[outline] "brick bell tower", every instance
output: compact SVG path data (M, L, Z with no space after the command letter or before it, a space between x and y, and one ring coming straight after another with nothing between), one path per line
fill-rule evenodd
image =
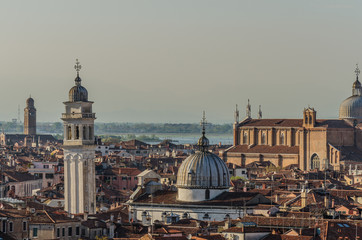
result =
M30 96L26 101L26 106L24 109L24 134L29 135L36 135L36 110L34 106L34 99Z
M69 101L64 102L66 112L62 114L62 118L64 127L64 140L63 144L64 154L64 177L65 199L65 210L71 214L86 213L92 214L96 213L95 163L94 128L95 113L92 113L92 106L93 102L88 101L88 92L81 84L81 79L79 73L81 66L77 59L75 67L77 74L75 81L75 86L70 89L69 94Z

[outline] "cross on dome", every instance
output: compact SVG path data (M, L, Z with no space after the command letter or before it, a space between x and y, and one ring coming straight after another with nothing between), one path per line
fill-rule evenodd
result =
M202 125L202 135L200 139L198 140L198 144L200 151L204 152L205 151L207 150L209 144L209 140L205 137L205 131L207 123L205 115L205 111L203 111L203 117L201 122L200 123L201 127Z
M358 66L358 64L356 64L356 68L355 71L357 79L358 79L359 73L360 75L360 70Z
M208 124L206 120L205 113L205 111L203 111L203 117L200 123L200 124L202 127L202 134L205 135L206 124L207 125Z
M74 67L77 72L77 76L79 76L79 71L80 71L82 66L81 66L79 61L77 60L79 59L76 59L76 63Z

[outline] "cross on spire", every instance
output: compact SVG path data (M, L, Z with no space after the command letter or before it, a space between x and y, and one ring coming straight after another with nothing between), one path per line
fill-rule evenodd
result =
M79 59L76 59L76 63L74 67L77 72L77 76L79 76L79 71L80 71L82 66L81 66L79 61L77 60Z
M207 123L205 115L205 111L203 111L203 117L200 123L200 124L202 127L202 133L204 137L205 134L205 130Z
M358 66L358 64L356 64L356 68L355 71L357 80L359 75L360 74L360 70Z

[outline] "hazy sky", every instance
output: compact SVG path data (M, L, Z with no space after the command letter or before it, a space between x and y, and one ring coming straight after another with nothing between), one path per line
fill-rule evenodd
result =
M17 117L17 109L20 104L22 120L26 98L31 94L36 104L38 121L59 121L64 108L62 102L68 100L68 91L74 85L75 71L73 67L76 57L80 60L82 67L81 75L82 83L87 89L99 122L198 122L201 118L202 110L206 110L207 120L214 123L232 122L235 103L240 105L241 116L245 116L245 105L250 97L253 115L256 116L258 105L262 105L264 118L300 118L304 107L315 106L318 118L337 118L340 101L351 95L355 64L362 61L362 0L320 0L300 1L286 0L214 1L210 0L120 1L64 1L20 1L10 0L0 2L0 77L1 81L0 120L9 120Z

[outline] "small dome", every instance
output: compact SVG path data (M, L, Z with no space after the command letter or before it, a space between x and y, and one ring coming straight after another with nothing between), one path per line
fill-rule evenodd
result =
M75 86L70 89L69 94L69 101L71 102L75 102L80 101L87 102L88 100L88 93L86 89L82 86L81 85L81 79L78 75L75 80L76 84Z
M230 178L228 169L226 165L223 160L216 155L210 152L206 151L198 151L190 156L183 161L178 171L177 178L177 188L198 188L211 189L215 188L222 189L226 189L230 187Z
M34 99L30 97L26 100L26 105L29 106L34 106Z
M204 135L197 141L199 142L197 144L202 152L203 149L207 150L208 146L209 146L209 142L208 138L204 137L206 136Z
M342 119L362 119L362 96L358 95L354 95L344 100L340 106L339 113L339 118Z
M361 88L361 84L358 79L353 83L353 89L360 88Z

